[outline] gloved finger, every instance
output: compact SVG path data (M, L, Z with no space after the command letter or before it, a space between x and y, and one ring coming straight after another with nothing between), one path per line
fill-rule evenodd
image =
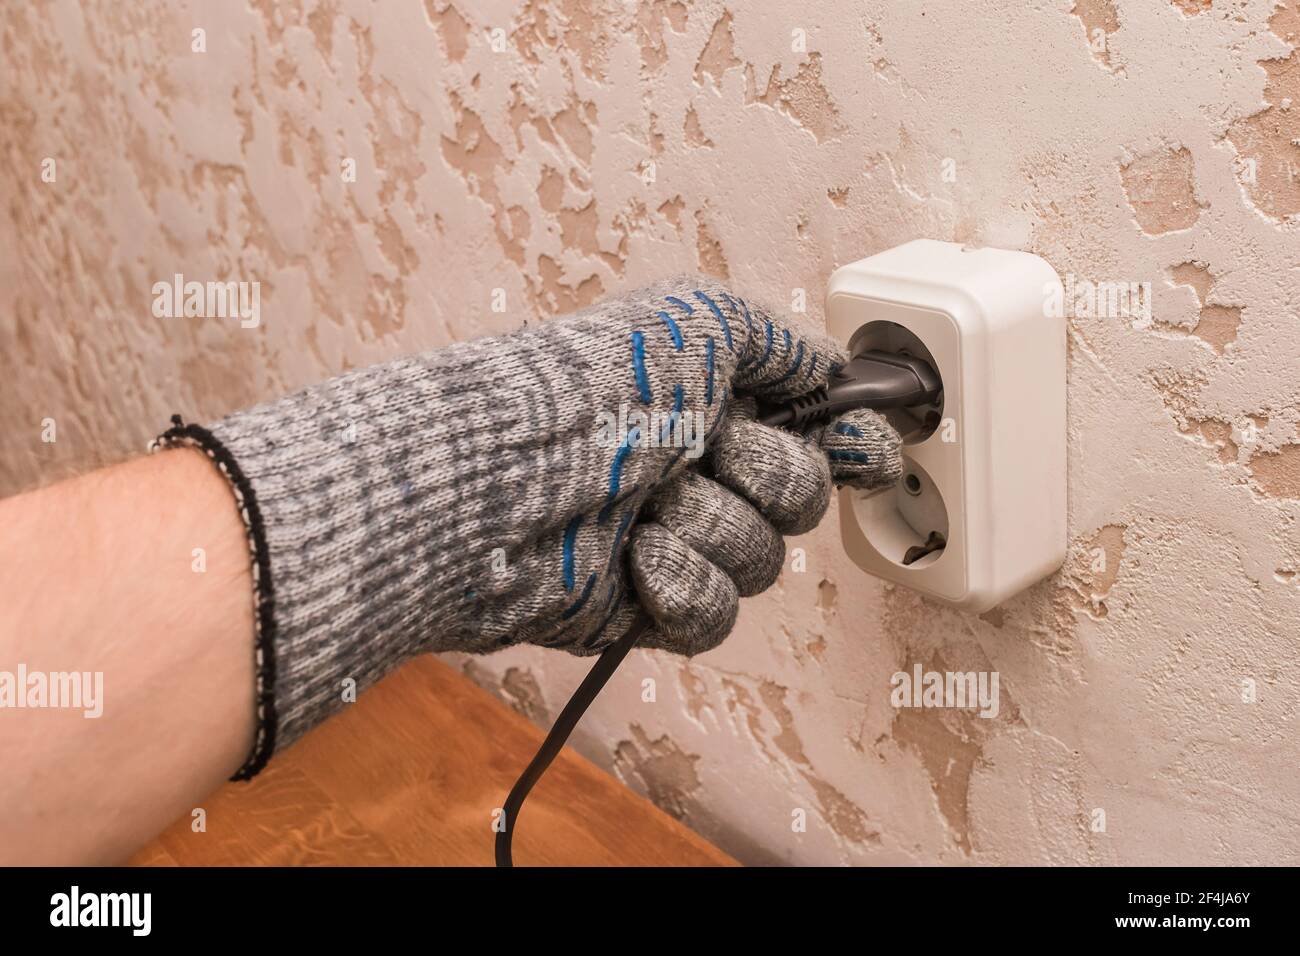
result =
M903 472L901 436L880 413L869 409L855 409L841 416L824 429L820 436L820 445L826 454L835 483L867 490L890 486L899 480Z
M828 507L832 483L829 462L817 442L793 432L760 424L755 419L755 401L748 397L740 397L730 405L712 445L712 463L716 480L742 495L757 508L778 532L786 535L806 533L818 524Z
M631 534L629 562L637 596L641 604L655 621L655 627L641 639L642 646L657 647L690 656L710 649L722 641L734 625L739 606L739 594L730 577L671 531L655 521L636 525Z
M693 471L685 471L658 493L650 502L650 515L703 557L727 573L741 597L760 593L776 581L784 561L785 547L782 537L754 506L730 489Z
M735 387L769 400L781 400L804 394L826 383L831 373L846 361L846 353L835 341L823 333L777 316L763 307L739 300L749 331L745 347L741 352L732 382Z

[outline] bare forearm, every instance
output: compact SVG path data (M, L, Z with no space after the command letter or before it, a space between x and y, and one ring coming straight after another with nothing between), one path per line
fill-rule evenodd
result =
M140 459L0 502L0 755L0 863L118 863L168 823L187 813L241 765L251 744L254 722L252 586L247 538L228 485L201 453L186 448ZM84 692L78 706L71 696L72 681L50 675L73 675Z

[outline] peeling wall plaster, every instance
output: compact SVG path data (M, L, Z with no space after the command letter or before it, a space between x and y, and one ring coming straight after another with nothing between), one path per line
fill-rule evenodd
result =
M693 661L635 653L578 733L581 750L745 861L763 863L1300 863L1299 847L1300 387L1300 5L1269 0L944 0L801 4L460 0L89 4L7 4L0 29L0 249L0 492L7 493L140 450L174 410L202 420L363 363L540 320L673 270L703 270L782 307L805 288L815 319L825 279L837 265L918 236L1028 248L1080 280L1151 283L1150 315L1070 318L1070 559L1058 575L979 618L955 613L861 576L840 552L834 517L801 541L808 565L744 607L737 632L721 649ZM469 674L537 721L553 717L588 664L529 648L462 663ZM890 707L889 676L919 663L928 669L996 669L1002 678L999 716ZM150 286L175 274L261 281L263 324L153 317ZM57 422L57 442L40 441L44 418ZM191 52L193 29L205 29L206 53Z

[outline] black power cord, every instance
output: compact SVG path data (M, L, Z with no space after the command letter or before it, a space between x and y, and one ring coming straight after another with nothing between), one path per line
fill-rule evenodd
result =
M512 836L521 806L533 787L560 752L574 728L631 649L652 625L654 621L642 610L628 631L602 652L597 661L561 712L535 756L514 785L504 804L501 830L497 831L495 841L495 859L497 867L512 867Z
M873 350L856 356L832 375L828 385L779 406L761 407L758 415L763 423L799 431L855 408L886 408L933 404L943 387L939 376L925 361L912 356ZM606 649L565 706L538 751L507 796L495 842L495 859L497 867L512 867L512 838L520 810L527 796L561 750L576 725L628 653L654 622L641 610L629 631Z

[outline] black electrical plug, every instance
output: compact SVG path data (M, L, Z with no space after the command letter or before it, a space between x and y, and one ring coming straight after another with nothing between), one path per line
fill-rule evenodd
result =
M811 426L824 423L838 415L857 408L883 409L935 404L942 390L942 382L935 370L925 361L914 356L871 349L855 357L835 371L826 385L779 405L759 405L759 420L764 424L802 431Z

